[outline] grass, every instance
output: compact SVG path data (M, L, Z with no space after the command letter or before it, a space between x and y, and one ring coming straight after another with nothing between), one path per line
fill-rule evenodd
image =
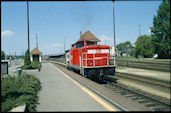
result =
M118 60L126 60L135 61L139 61L144 62L142 61L147 62L151 62L154 63L152 62L157 63L170 63L170 59L162 59L148 58L138 58L140 59L131 57L123 56L119 56L115 59Z
M38 78L33 75L30 75L25 73L18 77L14 77L8 76L10 77L1 78L1 112L7 112L13 108L14 107L16 107L20 105L26 104L27 107L29 112L33 112L36 111L36 106L38 103L38 93L41 89L41 84Z

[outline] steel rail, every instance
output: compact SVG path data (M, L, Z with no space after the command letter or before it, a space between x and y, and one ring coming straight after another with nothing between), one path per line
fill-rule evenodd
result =
M131 89L129 89L123 86L116 84L111 84L116 86L120 88L121 88L130 92L134 92L133 93L141 96L149 99L156 102L164 105L170 108L171 106L171 104L161 101L149 96L144 94Z
M156 79L151 78L149 77L145 77L136 75L124 73L116 73L116 76L125 78L135 80L142 82L149 83L147 84L152 84L156 86L164 87L165 88L169 88L167 89L171 88L170 86L170 82L168 81L164 81ZM165 83L165 85L160 83L163 82Z

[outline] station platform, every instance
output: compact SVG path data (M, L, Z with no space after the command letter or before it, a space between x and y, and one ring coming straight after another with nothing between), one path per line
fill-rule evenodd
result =
M38 112L41 111L108 111L113 110L104 106L105 102L101 99L95 96L92 96L92 93L88 91L88 94L86 89L73 81L66 75L60 72L60 70L56 69L57 67L50 63L42 63L42 68L40 72L35 72L36 76L40 79L42 87L42 89L39 94L39 103L41 103L37 106L37 110ZM115 111L114 107L113 109L114 111ZM96 99L98 98L99 100Z
M164 72L151 70L143 69L133 68L125 67L117 66L116 68L116 72L121 73L125 73L137 75L139 76L143 76L159 80L166 81L166 82L170 82L171 78L170 72Z

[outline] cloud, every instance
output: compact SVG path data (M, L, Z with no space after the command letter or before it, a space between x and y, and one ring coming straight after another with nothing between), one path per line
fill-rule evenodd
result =
M102 35L99 37L101 41L112 41L114 39L105 35Z
M14 36L14 32L13 32L9 30L5 30L7 31L2 31L1 33L1 37L10 37Z
M42 47L44 48L48 48L48 49L56 47L63 47L63 45L56 43L57 44L46 45Z
M50 46L61 47L64 45L58 44L53 44Z
M53 54L62 53L63 51L63 45L62 44L54 43L56 44L45 45L41 47L40 48L45 52L43 53L49 54Z

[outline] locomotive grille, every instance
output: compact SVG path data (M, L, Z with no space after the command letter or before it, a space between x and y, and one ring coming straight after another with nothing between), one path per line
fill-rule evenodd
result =
M94 66L94 67L97 66L108 66L109 64L109 54L107 53L95 53L97 54L93 53L86 53L86 52L82 54L82 65L81 66L91 67Z

